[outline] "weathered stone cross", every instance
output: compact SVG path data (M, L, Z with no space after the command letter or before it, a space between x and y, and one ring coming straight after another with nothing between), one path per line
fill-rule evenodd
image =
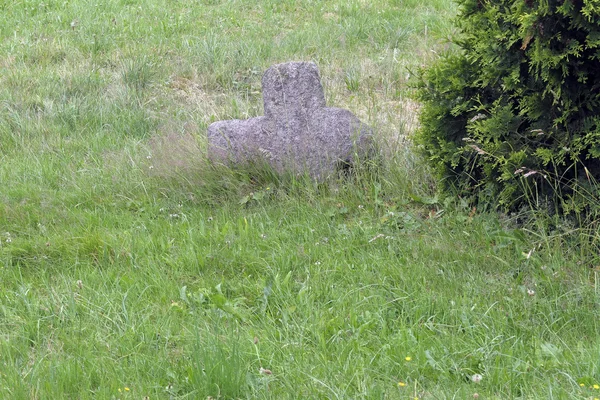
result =
M297 172L308 172L311 176L319 178L336 171L341 163L353 163L355 154L368 155L371 148L372 130L347 110L326 107L324 94L316 64L309 62L291 62L272 66L264 73L262 81L264 108L265 115L245 120L231 120L215 122L208 127L209 157L215 161L238 164L258 159L266 160L277 171L290 170Z

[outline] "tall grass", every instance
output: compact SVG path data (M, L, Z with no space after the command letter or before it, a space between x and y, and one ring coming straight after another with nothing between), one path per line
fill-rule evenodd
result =
M418 106L408 100L410 71L434 58L446 47L455 6L449 1L160 1L81 1L12 2L0 6L0 398L21 399L322 398L435 399L458 398L599 398L599 288L595 258L538 229L520 230L511 218L480 212L456 199L445 204L435 197L435 185L409 146ZM313 60L319 65L329 105L348 108L375 129L384 161L358 163L352 174L317 183L305 177L279 176L263 166L233 170L204 162L207 124L224 118L246 118L262 114L260 76L269 65L288 60Z

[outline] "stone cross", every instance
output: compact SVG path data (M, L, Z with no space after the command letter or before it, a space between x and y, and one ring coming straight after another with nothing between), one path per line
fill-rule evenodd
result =
M208 127L209 157L213 160L226 163L240 164L258 159L266 161L277 171L291 170L298 173L307 172L315 178L321 178L334 172L342 165L353 162L355 154L367 156L371 150L372 131L349 111L344 109L327 107L317 65L311 62L291 62L272 66L264 74L262 80L264 111L265 115L245 120L231 120L215 122Z

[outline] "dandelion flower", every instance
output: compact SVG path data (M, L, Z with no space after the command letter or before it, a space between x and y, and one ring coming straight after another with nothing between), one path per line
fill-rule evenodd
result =
M594 383L593 388L597 390L600 389L600 385L596 384L595 385Z
M409 356L408 356L406 357L405 358L406 361L410 361L413 359Z
M126 391L130 391L130 388L129 387L125 387L124 390Z
M406 385L406 383L404 382L398 382L398 386L401 387L405 387Z

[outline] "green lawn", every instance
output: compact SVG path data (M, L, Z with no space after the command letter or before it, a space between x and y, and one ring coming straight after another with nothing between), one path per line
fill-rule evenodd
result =
M515 217L481 212L457 201L441 203L435 198L435 185L410 147L410 133L415 129L418 106L409 99L411 74L449 49L455 5L449 0L263 0L112 0L36 1L0 2L0 399L471 399L600 399L600 262L589 246L576 247L557 233L515 225ZM265 170L235 171L210 166L204 161L206 128L212 121L262 115L260 76L272 64L294 60L312 60L319 64L328 105L349 109L375 129L384 159L379 165L358 165L356 175L317 184L301 177L277 177Z

